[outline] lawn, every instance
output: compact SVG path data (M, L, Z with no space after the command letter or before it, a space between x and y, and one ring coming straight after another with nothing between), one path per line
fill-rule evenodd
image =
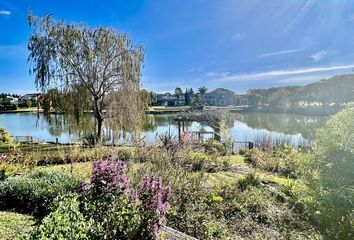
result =
M162 111L160 112L167 111L176 111L187 110L191 108L191 106L153 106L149 107L148 111Z
M11 212L0 212L0 239L3 240L10 240L21 239L31 230L33 225L35 224L34 218L32 216Z
M65 145L60 145L45 143L28 143L22 142L24 143L17 143L13 144L5 143L0 143L0 154L2 153L6 153L10 152L14 150L14 148L20 150L24 152L37 151L46 151L65 150L69 150L71 146Z
M38 167L35 169L41 170L58 172L62 172L66 173L71 174L81 179L89 179L91 175L92 163L93 162L84 162L80 163L64 164L60 165L44 166Z

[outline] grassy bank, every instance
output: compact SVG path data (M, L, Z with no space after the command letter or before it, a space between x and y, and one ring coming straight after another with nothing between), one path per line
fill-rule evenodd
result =
M19 113L34 112L43 112L43 110L41 109L36 108L38 107L34 107L30 108L18 108L15 110L0 110L0 113Z

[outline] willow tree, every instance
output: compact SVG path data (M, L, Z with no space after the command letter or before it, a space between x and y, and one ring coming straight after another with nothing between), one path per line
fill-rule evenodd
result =
M28 60L31 64L31 73L35 74L35 81L37 88L44 92L55 89L61 93L62 100L61 111L72 113L78 116L89 110L93 111L96 124L96 140L101 141L104 120L109 118L110 123L118 122L120 124L110 124L116 126L123 126L126 122L130 125L134 125L141 115L140 100L138 96L143 58L143 47L135 44L127 35L110 28L100 27L91 28L84 24L74 24L53 20L49 14L40 18L29 14L28 21L33 30L30 36L28 46L30 54Z

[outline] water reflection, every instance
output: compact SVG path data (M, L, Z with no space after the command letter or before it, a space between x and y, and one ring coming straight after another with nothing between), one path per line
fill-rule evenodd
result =
M235 141L253 141L261 136L268 135L275 139L281 136L289 138L293 142L301 141L304 139L311 139L314 135L316 130L324 124L326 118L322 117L305 116L286 114L252 113L242 114L231 113L226 119L226 125ZM0 125L5 127L13 136L31 136L42 141L55 141L57 137L59 141L65 143L78 141L88 134L93 132L94 126L94 120L91 114L86 114L78 122L74 116L61 114L53 115L55 114L48 115L29 113L17 113L15 114L0 114ZM147 142L152 143L158 134L168 133L177 136L178 132L177 122L174 121L175 115L170 114L166 115L146 115L144 124L141 133L141 137ZM185 127L191 131L213 131L210 127L194 122L186 122ZM126 136L119 132L115 138L116 143L123 143ZM105 136L112 136L112 132L108 129L105 129Z

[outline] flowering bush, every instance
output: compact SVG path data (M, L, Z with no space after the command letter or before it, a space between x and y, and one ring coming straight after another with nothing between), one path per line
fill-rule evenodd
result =
M163 186L162 177L156 177L148 176L144 178L139 188L130 187L130 180L126 173L126 163L120 160L108 161L100 161L93 163L93 167L91 181L88 185L82 184L80 189L88 203L89 210L95 219L96 228L103 231L97 231L100 238L112 238L129 239L133 238L146 239L153 239L159 234L160 226L166 223L166 213L169 206L168 200L170 193L170 188ZM111 156L106 159L113 160Z
M49 236L53 230L50 226L57 225L61 228L55 230L62 236L75 236L90 239L155 239L159 234L161 225L166 224L166 214L169 207L168 199L170 194L170 188L163 185L161 177L155 177L149 176L144 178L140 185L136 188L131 187L129 178L126 173L126 163L120 160L108 161L101 160L94 163L92 167L92 174L90 183L80 182L78 192L80 194L71 201L72 197L67 198L73 203L73 208L67 208L59 202L57 210L47 217L41 226L31 233L34 240L45 236ZM62 219L69 217L73 219L78 216L77 222L73 224L74 228L67 227L72 223ZM84 224L85 220L91 225L88 229ZM71 214L72 209L75 209L75 215ZM113 160L111 156L105 159Z
M110 162L101 160L94 163L93 164L91 181L91 185L94 190L96 194L103 191L126 191L129 187L129 177L125 173L126 163L122 161Z
M164 187L163 185L161 177L156 177L146 176L142 181L139 193L139 200L143 203L142 208L144 215L145 224L150 227L149 232L153 237L159 232L159 228L162 224L166 223L166 217L167 210L169 206L168 200L170 196L170 186Z

